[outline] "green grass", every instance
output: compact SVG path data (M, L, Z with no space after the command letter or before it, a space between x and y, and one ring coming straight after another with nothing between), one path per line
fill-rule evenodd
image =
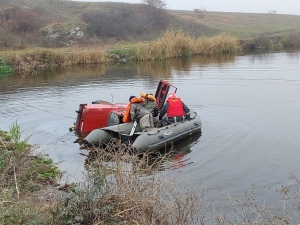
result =
M55 184L61 173L58 168L54 165L53 161L44 155L40 155L34 156L32 153L33 149L28 143L30 136L26 137L22 137L22 132L19 125L15 122L10 127L8 132L0 132L0 180L1 180L0 187L0 198L1 196L1 192L6 189L11 190L15 189L13 197L19 199L21 194L24 194L29 191L36 190L38 186L51 184Z
M7 76L13 73L13 69L8 66L7 66L5 61L2 60L4 59L0 59L0 78L3 77Z
M137 47L132 47L130 48L121 49L111 50L110 50L105 53L112 55L118 55L118 57L123 58L129 58L133 60L136 60L138 57L137 51Z

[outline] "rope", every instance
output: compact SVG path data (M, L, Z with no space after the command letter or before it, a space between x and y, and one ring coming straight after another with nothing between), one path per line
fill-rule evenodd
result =
M21 103L27 106L31 107L44 112L48 112L47 113L59 116L72 119L76 119L77 118L67 116L60 114L55 113L50 111L51 110L46 110L33 106L26 103Z

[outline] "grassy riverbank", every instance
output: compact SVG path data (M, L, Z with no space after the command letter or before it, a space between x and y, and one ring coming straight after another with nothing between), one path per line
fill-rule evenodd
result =
M165 170L164 164L169 158L170 154L158 155L152 159L148 154L142 155L132 154L129 148L120 143L114 143L105 149L91 152L86 161L86 175L84 180L77 184L66 184L57 189L56 182L61 172L53 164L52 160L40 155L35 155L32 147L27 144L29 137L21 141L21 135L20 126L15 122L8 132L0 131L0 213L0 224L11 225L38 224L56 225L73 224L83 224L87 225L96 224L177 224L188 224L196 218L196 210L197 197L195 193L185 192L178 187L175 183L163 176L157 179L155 174Z
M60 171L53 163L51 159L44 155L38 154L34 154L34 148L27 143L29 137L21 138L22 133L19 124L15 123L10 126L10 130L8 132L0 131L0 224L4 224L8 225L13 224L40 224L41 220L37 219L43 215L48 216L46 212L49 210L47 203L48 200L53 198L51 188L55 186L60 175ZM48 190L46 194L45 190Z
M113 46L113 49L104 49L100 46L77 47L59 48L36 48L10 51L4 51L0 52L0 57L5 63L5 67L1 68L4 72L8 71L18 73L24 73L42 69L48 69L56 67L80 65L81 64L101 64L122 63L146 61L160 61L172 58L189 57L199 55L211 55L219 53L232 53L242 51L248 51L251 49L257 49L264 50L279 49L290 46L298 46L300 33L295 33L279 38L271 39L260 36L253 39L241 41L234 36L223 33L208 37L200 37L196 38L189 35L180 30L167 30L161 37L149 42L143 42L132 44L125 44Z
M274 14L237 13L211 12L204 10L192 10L188 11L159 9L145 4L133 4L110 2L79 2L63 0L21 0L11 0L0 3L0 9L3 15L0 19L0 56L15 73L22 73L45 68L83 64L91 64L154 60L163 60L171 58L239 51L246 51L256 49L262 50L279 49L289 46L300 46L300 16ZM9 73L9 68L0 65L0 74Z
M86 48L71 48L49 49L44 48L20 50L12 52L8 51L0 53L0 55L15 72L24 72L39 69L63 66L70 66L82 64L105 64L115 62L134 62L152 60L164 60L169 58L188 57L194 55L203 55L219 53L227 53L239 51L240 47L238 40L231 36L224 34L217 35L212 37L206 37L194 38L180 31L167 30L161 38L145 43L139 43L129 47L118 50L104 50L96 47Z
M8 132L0 131L0 224L11 225L37 224L58 225L92 225L143 224L164 225L213 224L261 224L268 225L283 224L287 225L298 224L300 220L300 199L299 195L300 181L295 174L290 175L295 184L290 186L285 185L277 192L280 196L275 205L269 206L255 194L257 190L254 185L251 190L246 190L244 196L236 196L232 193L222 193L221 189L219 195L215 195L209 198L209 190L195 182L192 188L186 188L187 181L181 173L170 173L175 176L171 176L164 171L178 170L182 163L172 158L172 152L161 154L136 154L131 152L130 148L118 142L112 143L104 149L93 149L87 156L85 166L86 171L85 178L79 183L65 184L59 187L55 185L61 173L49 158L35 153L33 148L27 144L29 137L22 140L20 126L15 122Z

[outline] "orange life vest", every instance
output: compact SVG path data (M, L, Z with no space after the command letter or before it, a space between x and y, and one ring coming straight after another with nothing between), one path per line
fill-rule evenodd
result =
M183 107L183 106L182 102L180 98L176 97L177 98L168 98L167 103L168 101L169 106L167 110L167 113L168 117L180 116L184 116L185 114Z
M124 123L129 122L131 122L131 117L130 112L131 104L136 103L142 103L146 101L144 99L139 97L134 97L136 98L131 99L130 103L127 105L125 113L122 120Z
M140 96L145 99L150 99L148 100L156 101L156 100L155 96L151 95L152 94L147 94L143 92L140 92Z

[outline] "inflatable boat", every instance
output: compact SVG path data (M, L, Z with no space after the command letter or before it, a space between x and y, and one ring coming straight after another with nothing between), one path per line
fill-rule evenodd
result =
M141 132L141 129L138 124L133 122L123 123L122 119L126 109L127 104L113 104L103 101L96 101L91 104L80 104L75 125L75 131L78 136L83 138L82 144L86 146L93 146L97 147L104 146L114 139L118 139L123 143L130 143L134 149L140 151L149 150L158 150L183 140L191 136L201 133L201 128L202 124L200 118L194 110L190 108L190 118L180 122L169 124L160 123L161 126L153 128L147 132ZM174 87L176 92L177 88L165 81L161 80L158 85L155 96L158 107L158 109L161 109L165 101L170 88Z

